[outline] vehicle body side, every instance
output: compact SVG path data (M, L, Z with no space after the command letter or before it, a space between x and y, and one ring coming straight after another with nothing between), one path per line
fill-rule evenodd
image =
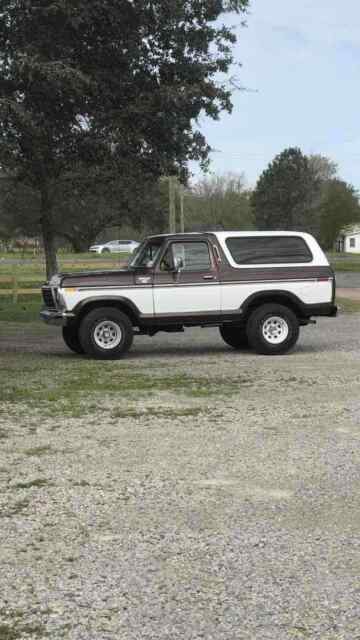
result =
M257 306L268 302L284 304L294 311L301 324L307 324L313 316L336 316L335 297L335 276L325 256L315 240L307 234L291 232L276 232L276 236L300 237L305 241L313 258L305 263L264 264L248 265L237 264L230 252L226 242L231 237L258 237L275 235L268 232L219 232L213 233L154 236L153 240L161 243L161 249L153 265L137 269L60 274L49 286L57 300L51 317L50 309L45 310L43 317L46 321L62 324L79 323L86 312L98 305L116 307L127 314L139 332L152 334L159 330L180 329L185 326L221 325L225 323L245 324L249 315ZM209 251L209 266L189 271L174 269L162 272L160 265L169 248L178 243L205 243Z

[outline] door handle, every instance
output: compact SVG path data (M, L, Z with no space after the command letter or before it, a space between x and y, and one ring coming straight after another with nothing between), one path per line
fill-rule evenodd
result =
M203 276L203 279L206 280L214 280L215 278L215 276L213 275L207 275Z

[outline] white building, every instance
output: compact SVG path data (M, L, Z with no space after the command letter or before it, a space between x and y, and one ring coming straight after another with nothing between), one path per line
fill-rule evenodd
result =
M336 245L336 250L340 252L353 253L360 253L360 226L346 227L340 234L337 240Z

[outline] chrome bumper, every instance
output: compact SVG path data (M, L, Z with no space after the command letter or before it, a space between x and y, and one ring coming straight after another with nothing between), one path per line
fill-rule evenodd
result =
M40 318L46 323L51 325L60 326L65 326L69 324L75 316L75 314L69 312L47 309L43 309L40 313Z

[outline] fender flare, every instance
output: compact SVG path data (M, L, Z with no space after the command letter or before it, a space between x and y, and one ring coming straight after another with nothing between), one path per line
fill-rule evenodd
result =
M132 319L136 319L136 321L139 321L141 314L137 306L129 299L125 297L113 296L93 296L85 299L79 302L71 311L75 316L75 321L79 319L79 317L83 315L83 313L88 305L95 305L101 306L101 303L116 303L112 306L117 306L129 309Z
M310 315L306 310L307 305L302 301L293 293L285 290L274 289L272 290L263 291L252 294L244 301L240 308L242 317L247 315L252 307L262 304L271 303L271 302L282 303L290 302L290 308L296 312L298 316L303 317Z

